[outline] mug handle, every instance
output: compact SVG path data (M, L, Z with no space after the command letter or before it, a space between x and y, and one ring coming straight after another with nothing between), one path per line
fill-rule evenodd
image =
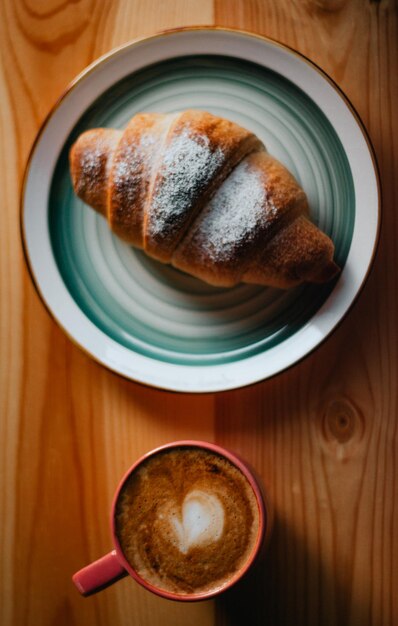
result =
M72 578L73 582L79 591L84 596L89 596L103 589L116 582L120 579L128 575L128 571L120 564L115 549L106 555L83 568L74 574Z

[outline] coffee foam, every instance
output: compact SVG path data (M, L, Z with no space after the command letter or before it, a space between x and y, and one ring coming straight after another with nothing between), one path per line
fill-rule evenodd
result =
M116 508L116 530L123 553L135 571L143 578L155 586L179 594L208 592L222 587L243 567L253 551L259 533L259 515L257 501L249 483L241 471L226 459L215 453L196 447L182 447L161 452L143 462L127 481L119 497Z
M169 511L159 513L159 519L167 519L175 534L175 541L178 548L183 554L187 554L190 549L218 541L222 536L224 524L224 509L219 499L213 494L198 490L194 490L189 492L183 501L180 514L176 506L171 506Z

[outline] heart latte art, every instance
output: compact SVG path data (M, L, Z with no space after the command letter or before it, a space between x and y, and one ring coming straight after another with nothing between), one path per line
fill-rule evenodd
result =
M224 524L224 510L222 505L216 495L197 490L188 493L183 502L181 514L179 514L177 507L173 506L165 513L160 513L160 519L167 519L174 534L174 539L180 551L185 554L193 547L205 545L209 543L218 541L222 535Z
M122 551L134 570L145 580L156 587L179 594L206 593L223 587L243 568L253 552L259 533L259 514L257 501L249 482L239 469L224 457L203 448L186 446L164 450L145 460L131 475L125 484L119 496L116 508L116 530Z

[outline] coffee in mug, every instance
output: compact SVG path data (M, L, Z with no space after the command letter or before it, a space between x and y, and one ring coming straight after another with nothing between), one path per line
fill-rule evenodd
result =
M177 594L204 594L223 588L244 567L254 550L259 534L259 509L256 497L249 482L240 469L225 457L208 449L184 446L163 450L145 460L131 474L121 490L115 506L115 530L123 554L136 573L154 587Z
M81 594L87 596L101 590L125 576L129 575L150 591L164 598L180 601L193 601L211 598L228 589L246 573L262 550L269 535L271 526L269 511L256 478L246 464L231 452L215 444L200 441L186 440L167 444L148 453L131 466L121 481L114 497L111 514L111 525L114 547L112 551L75 573L72 580Z

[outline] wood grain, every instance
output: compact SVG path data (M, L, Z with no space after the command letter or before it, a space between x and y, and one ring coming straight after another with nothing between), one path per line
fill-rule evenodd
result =
M392 3L324 2L318 1L263 3L261 12L257 2L216 3L215 20L222 25L247 27L292 45L328 72L345 92L362 117L376 148L384 192L382 240L374 271L359 301L335 335L316 353L292 371L250 390L244 401L241 391L224 394L216 399L216 430L218 440L240 450L260 467L276 508L276 525L268 568L259 573L246 593L256 598L250 623L340 624L373 625L398 623L397 582L397 485L396 478L397 422L397 273L397 250L394 242L397 225L394 209L397 126L391 108L397 93L397 42L396 7ZM232 595L220 604L217 612L223 624L242 623L244 614L237 598ZM242 406L246 402L253 416L250 422ZM253 450L252 441L258 437L262 444Z
M0 231L0 370L0 521L0 623L5 626L104 626L108 624L136 626L268 624L386 626L398 625L398 579L397 386L397 251L396 180L398 140L395 104L398 100L397 4L389 0L203 0L129 1L1 0L0 161L2 220ZM19 188L29 148L42 120L70 80L97 56L132 38L175 26L212 23L250 29L276 38L298 49L325 69L345 91L364 120L377 152L383 188L383 225L381 243L374 270L357 304L332 338L306 361L276 378L253 387L217 395L192 396L156 391L121 379L91 361L63 335L42 306L25 269L19 235ZM110 549L108 518L112 494L121 474L137 456L156 445L185 436L218 441L245 456L262 477L275 509L275 526L267 560L221 600L185 606L156 598L127 579L91 599L81 599L69 580L73 571Z

